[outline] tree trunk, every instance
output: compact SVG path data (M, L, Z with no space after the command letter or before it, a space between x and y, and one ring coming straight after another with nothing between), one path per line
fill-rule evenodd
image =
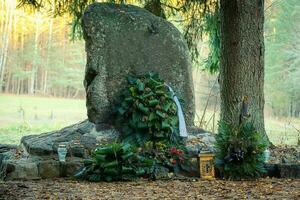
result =
M23 70L25 71L26 70L26 66L25 64L25 69L24 66L23 67L21 66L24 65L24 40L25 40L24 37L25 33L24 26L22 26L21 37L21 57L18 59L22 60L20 62L20 69L24 68ZM26 78L19 78L20 83L20 87L18 91L18 94L23 93L25 93L25 87L24 80L26 80ZM24 25L24 20L25 19L21 18L21 21Z
M19 77L17 80L17 89L16 94L19 95L20 94L20 90L21 82Z
M229 123L235 126L239 125L243 99L248 99L248 112L250 115L250 119L254 124L255 128L268 139L264 126L264 38L263 34L264 14L264 0L221 0L220 7L221 19L220 28L221 51L220 62L220 82L221 110L221 120Z
M3 44L3 40L5 29L6 20L5 20L6 18L4 17L8 15L6 15L5 5L5 1L3 1L5 0L1 1L1 5L0 10L3 12L1 13L0 14L0 63L2 62L2 58Z
M36 14L37 19L35 23L35 34L34 51L34 57L32 65L31 76L30 94L34 94L36 89L37 89L37 76L38 70L37 65L38 55L38 51L39 33L39 27L38 14Z
M43 94L45 95L47 92L47 87L48 83L47 85L48 77L48 69L50 69L50 63L49 65L50 58L50 54L52 42L53 26L54 19L52 18L50 19L49 28L48 40L47 49L47 56L45 70L44 74L43 87Z
M6 83L2 92L9 93L9 92L13 92L14 91L10 90L11 88L12 90L11 85L13 85L13 81L11 73L11 71L9 70L6 76L5 83Z
M4 84L4 76L8 52L10 35L12 27L13 16L15 7L14 8L15 4L9 4L8 6L7 4L6 15L10 17L6 18L6 20L8 20L5 25L3 36L3 48L0 57L0 92L4 90L5 89ZM16 2L14 1L13 1L14 3Z

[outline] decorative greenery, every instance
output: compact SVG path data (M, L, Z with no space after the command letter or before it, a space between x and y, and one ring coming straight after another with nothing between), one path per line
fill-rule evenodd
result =
M154 143L160 141L169 141L174 144L178 138L178 127L177 106L173 100L173 96L166 86L164 82L159 78L158 74L150 73L145 76L142 76L138 78L130 77L128 79L129 86L125 91L121 98L121 102L116 109L117 116L116 125L122 132L122 136L121 134L122 141L143 146L146 141L153 141Z
M92 181L101 181L130 180L141 176L156 179L156 175L161 168L166 169L170 172L178 172L182 169L181 165L187 160L185 155L186 149L181 143L178 133L177 107L173 99L173 95L169 90L163 81L159 78L158 74L152 73L148 73L147 75L139 77L128 77L129 84L121 98L121 103L116 108L116 125L121 131L121 135L120 139L122 143L114 143L103 147L99 147L94 150L90 159L85 161L85 167L74 176Z
M265 139L261 134L256 131L254 127L252 122L244 121L239 127L235 127L230 124L223 122L219 122L219 132L216 138L216 164L225 177L226 178L235 179L248 178L252 178L259 177L265 170L263 166L264 160L264 151L267 147L267 143Z
M179 147L168 147L162 143L156 143L163 147L159 149L154 149L152 144L149 142L141 149L127 143L114 143L104 146L97 147L92 153L91 158L84 161L84 166L74 177L87 180L94 182L107 181L134 180L139 177L147 178L155 180L160 165L170 172L174 172L176 173L182 170L182 165L188 163L185 152L187 149Z
M75 177L84 179L95 182L104 181L132 180L140 176L146 176L152 174L152 170L155 160L148 158L144 157L139 153L137 148L127 143L113 143L108 145L99 147L95 149L92 153L91 159L85 160L84 163L85 167L75 175Z
M187 149L186 149L184 145L168 145L164 142L158 142L154 144L156 145L153 149L153 142L149 141L140 149L142 149L141 154L146 157L149 157L155 160L155 166L153 167L157 167L159 165L168 168L169 172L173 172L177 173L181 170L183 170L182 165L188 165Z
M181 149L178 147L170 147L166 153L167 157L169 157L169 161L171 166L172 166L174 172L178 172L181 168L182 171L182 169L181 165L185 163L183 162L187 162L187 160L185 156L186 155L185 152L186 149Z

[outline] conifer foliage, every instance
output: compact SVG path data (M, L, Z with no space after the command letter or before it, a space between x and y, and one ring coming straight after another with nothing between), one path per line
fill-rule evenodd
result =
M264 156L264 152L267 146L267 142L263 136L255 130L252 122L248 121L243 122L237 128L228 123L221 121L219 124L219 132L216 138L216 164L225 178L233 179L250 178L254 178L258 177L265 172L263 165L265 159Z

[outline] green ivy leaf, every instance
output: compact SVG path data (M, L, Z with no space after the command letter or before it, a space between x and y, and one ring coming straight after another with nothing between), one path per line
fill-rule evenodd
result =
M135 97L137 94L136 88L132 86L132 87L129 88L129 92L130 91L132 96Z
M153 106L151 107L158 105L159 104L159 100L158 99L154 99L149 101L149 106Z
M128 76L127 79L130 85L131 83L131 85L135 84L137 79L136 78L132 76Z
M162 108L166 113L168 111L171 106L173 102L169 102L165 103L162 107Z
M149 116L149 121L152 121L158 118L156 114L153 112L151 112Z
M120 107L119 109L118 107L118 112L122 115L127 111L122 107Z
M144 95L143 94L143 99L150 97L154 95L154 93L152 91L148 93Z
M105 168L110 168L118 166L118 161L110 161L112 162L107 162L102 164L102 167Z
M158 110L156 110L156 113L159 117L164 118L165 118L165 115L161 112Z
M142 103L139 103L138 106L139 110L147 114L149 112L149 108L145 107Z
M161 124L162 129L170 129L171 127L169 123L165 120L166 121L162 121L162 126Z
M136 83L138 88L139 92L143 92L145 88L145 84L143 82L142 83L140 79L137 79Z

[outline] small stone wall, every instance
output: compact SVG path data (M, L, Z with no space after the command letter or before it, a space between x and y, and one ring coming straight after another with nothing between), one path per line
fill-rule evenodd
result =
M16 146L8 145L0 145L0 160L1 178L6 180L23 179L53 178L58 177L71 176L82 167L82 161L89 156L90 152L96 145L109 143L118 138L118 131L107 125L96 125L86 120L82 122L65 128L58 131L51 132L38 135L30 135L22 138L20 145ZM68 143L68 152L66 162L59 162L57 151L58 144L64 142Z
M83 166L82 161L89 156L91 150L95 148L97 144L105 144L110 143L118 139L119 132L111 126L105 125L96 125L86 120L84 121L62 129L57 131L35 135L26 136L21 139L21 144L17 146L15 145L4 145L0 146L0 160L1 178L6 180L27 179L54 178L58 177L71 176ZM186 175L193 176L198 176L198 164L197 157L200 150L213 148L214 135L203 130L195 127L188 128L189 136L186 141L190 156L193 164L190 166L185 166L185 170L191 172ZM67 158L65 163L59 162L57 152L58 145L63 142L69 142ZM78 145L73 145L74 142Z
M82 161L89 156L90 151L98 144L106 144L114 141L118 138L119 132L112 127L105 125L96 125L86 120L82 122L65 128L58 131L36 135L26 136L22 138L20 145L0 145L0 178L6 180L14 180L25 179L25 180L46 178L69 177L74 175L76 171L83 167ZM188 127L188 131L189 135L186 141L186 145L191 159L191 165L183 167L186 172L184 175L189 176L199 177L199 172L198 168L199 164L197 158L200 150L206 150L214 151L213 145L215 141L214 134L208 132L202 129L195 127ZM273 164L267 163L265 166L267 170L265 176L281 178L300 178L300 164L296 163L285 163ZM68 142L72 145L72 141L80 142L80 146L69 146L66 162L59 162L57 152L58 144L62 142ZM165 173L160 175L164 177Z

